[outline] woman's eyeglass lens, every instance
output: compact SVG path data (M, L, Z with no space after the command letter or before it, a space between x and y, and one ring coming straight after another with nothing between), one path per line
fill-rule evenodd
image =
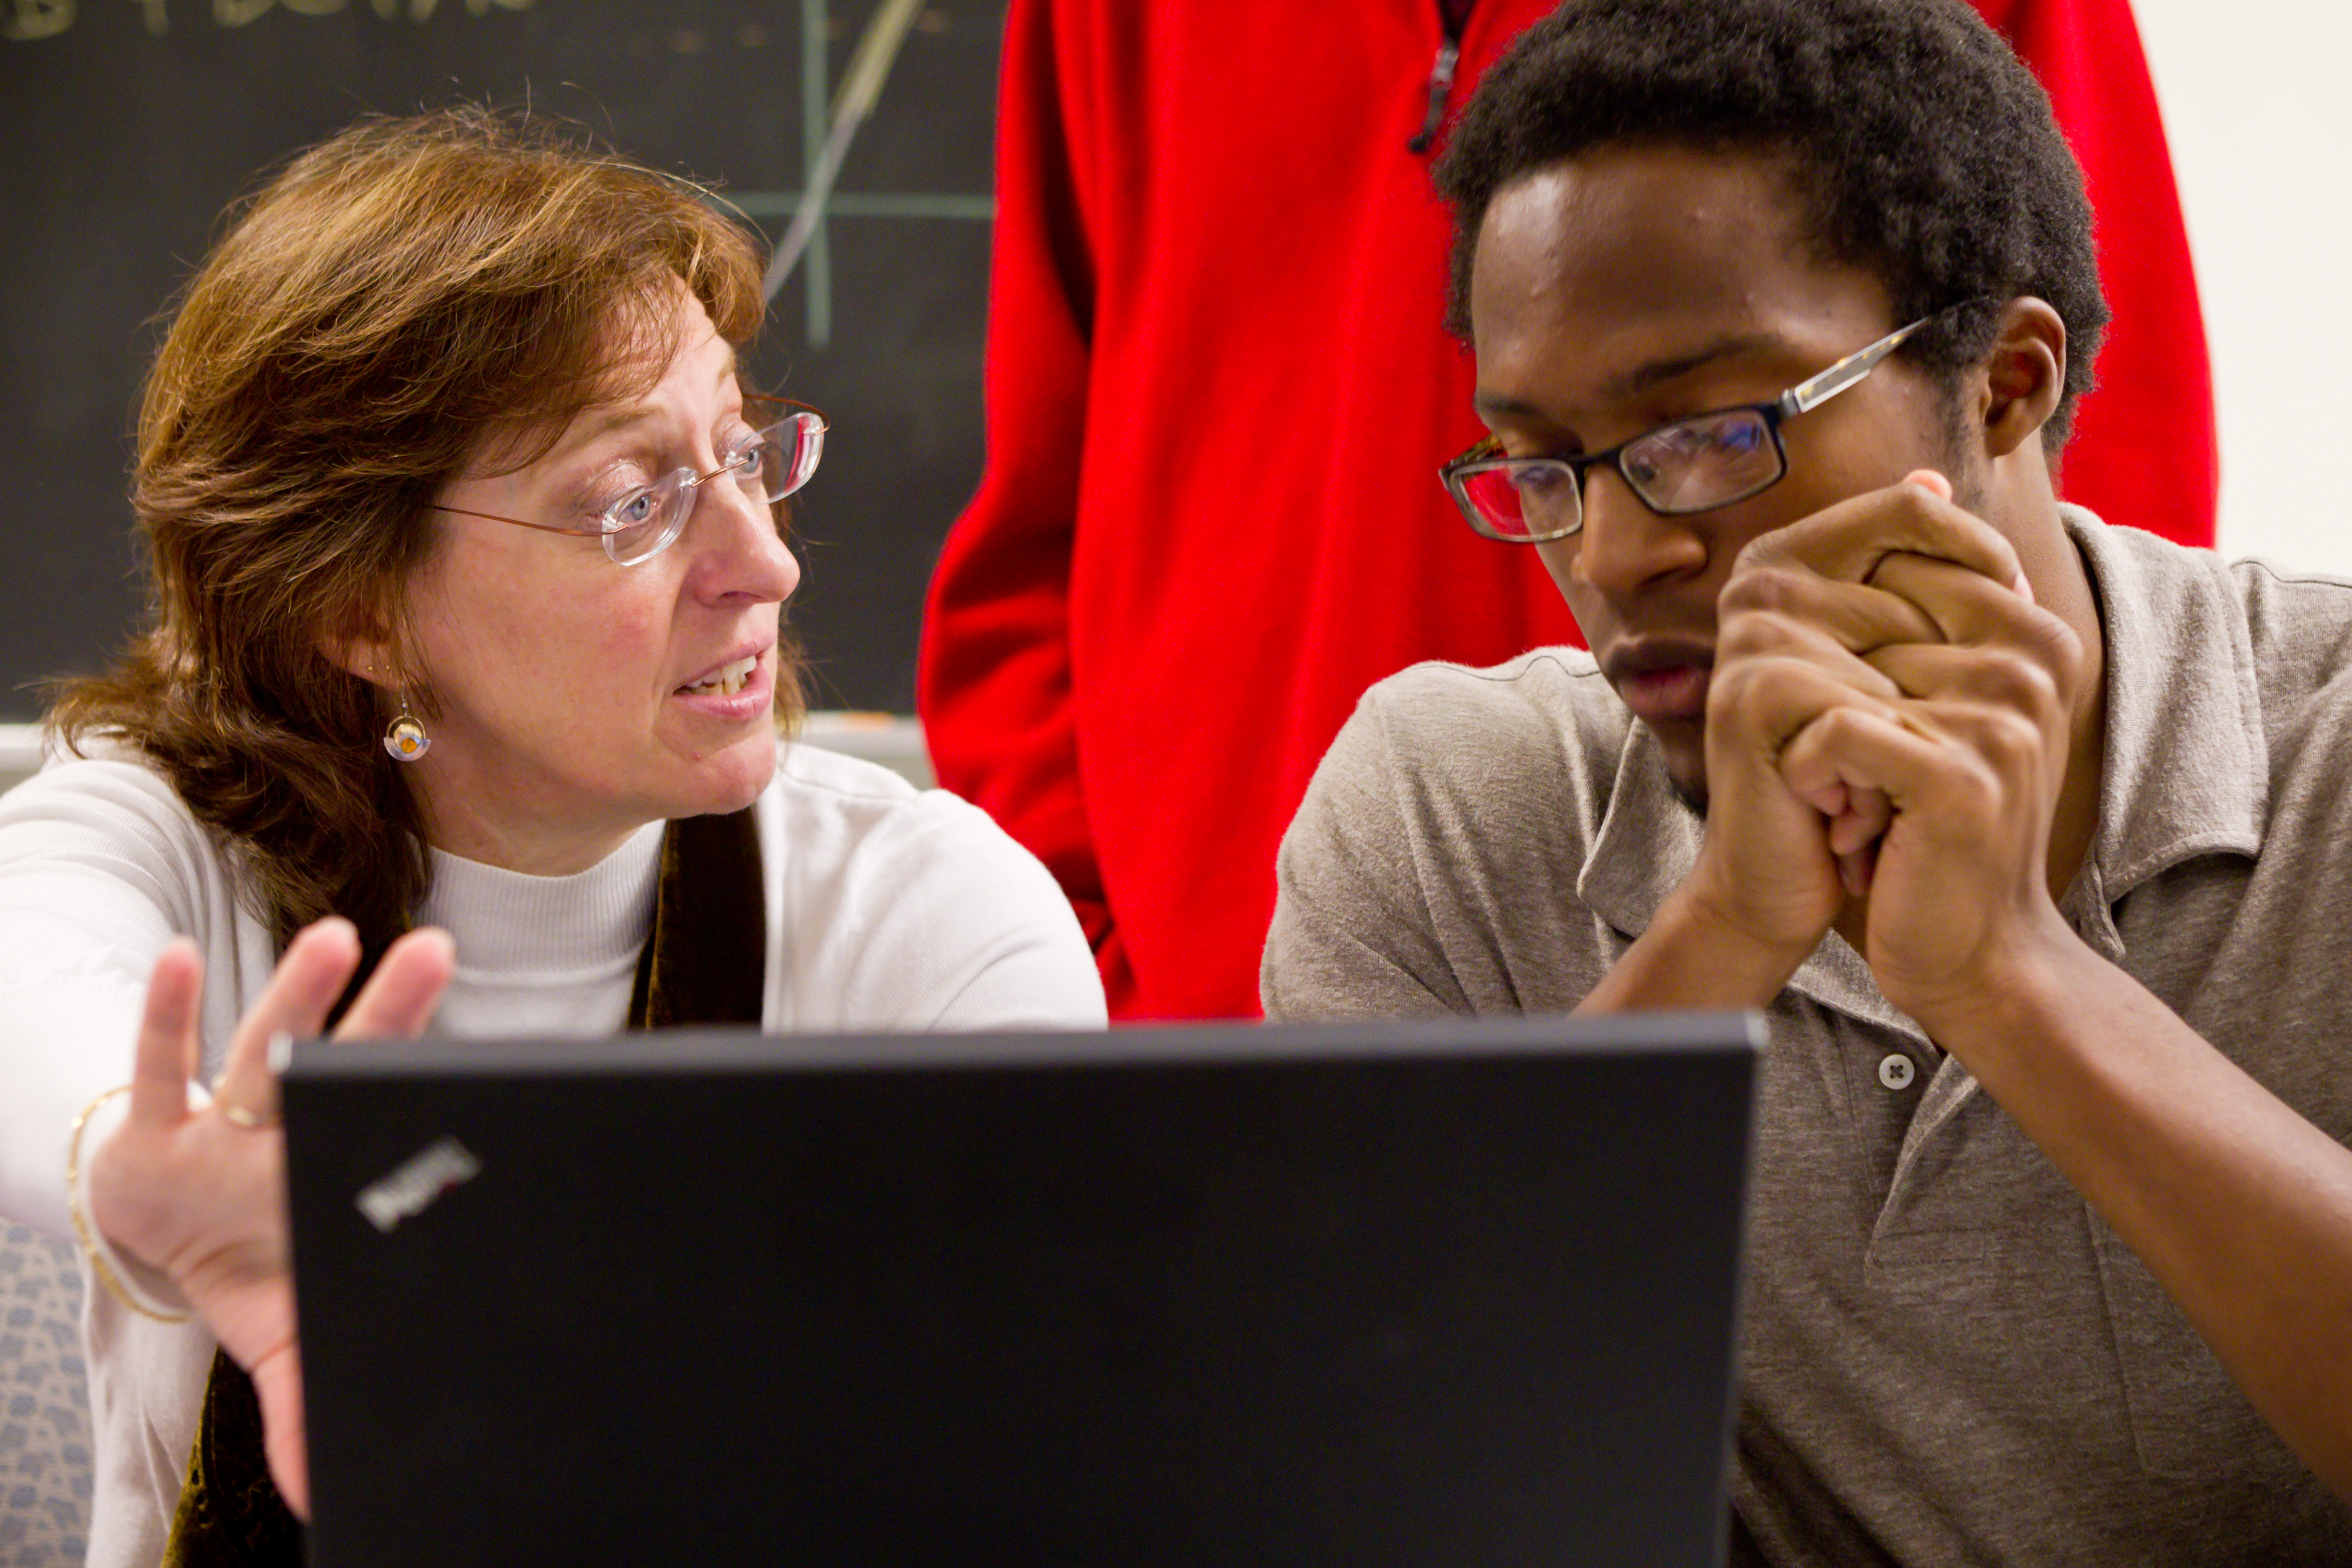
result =
M603 513L603 539L607 554L618 564L630 565L647 560L675 542L690 518L698 487L721 477L731 477L750 500L771 506L802 488L819 466L826 426L821 416L804 409L761 431L716 470L701 476L684 467L618 500Z

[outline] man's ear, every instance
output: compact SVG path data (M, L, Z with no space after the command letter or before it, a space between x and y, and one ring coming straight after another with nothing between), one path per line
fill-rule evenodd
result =
M1987 455L1995 459L2008 457L2042 430L2056 410L2063 393L2066 361L2066 327L2055 309L2038 298L2020 297L2003 307L1995 341L1981 365L1978 401Z

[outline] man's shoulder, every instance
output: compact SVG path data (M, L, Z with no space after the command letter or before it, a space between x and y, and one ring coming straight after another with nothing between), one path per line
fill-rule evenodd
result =
M2286 700L2299 700L2337 684L2352 672L2352 581L2330 574L2294 569L2261 558L2246 558L2231 563L2229 571L2244 614L2252 652L2266 697Z
M1500 665L1483 668L1433 662L1412 667L1370 688L1326 755L1308 793L1308 808L1369 826L1373 819L1390 820L1417 838L1469 837L1495 853L1531 834L1545 850L1569 848L1557 838L1584 839L1604 814L1633 721L1585 650L1559 646L1535 649Z
M2229 560L2213 551L2184 546L2137 529L2101 526L2084 514L2074 520L2075 537L2096 553L2102 594L2131 594L2159 622L2155 640L2177 657L2226 637L2233 646L2229 652L2243 658L2266 709L2290 708L2352 676L2352 579L2294 568L2256 556ZM2227 604L2233 625L2213 625L2210 611L2218 604Z
M2136 805L2128 830L2146 855L2168 861L2173 853L2148 822L2174 824L2173 834L2280 845L2338 841L2348 826L2340 782L2352 766L2352 581L2251 558L2229 563L2213 552L2186 548L2132 529L2097 527L2078 517L2069 521L2094 567L2107 637L2109 768L2122 767L2124 796Z
M2352 581L2252 558L2230 562L2210 550L2185 547L2136 529L2106 526L2071 508L2069 528L2093 566L2108 644L2110 723L2116 722L2120 680L2140 698L2120 705L2153 742L2178 742L2200 756L2215 755L2220 728L2249 730L2256 754L2266 749L2273 778L2317 752L2340 756L2352 733Z
M1418 767L1462 762L1485 770L1520 757L1552 766L1579 757L1612 767L1633 721L1588 651L1569 646L1535 648L1500 665L1481 668L1435 661L1415 665L1376 684L1367 691L1351 723L1377 726L1399 764Z
M1570 1005L1601 973L1593 921L1578 911L1580 877L1598 844L1628 760L1640 761L1632 718L1583 650L1559 647L1536 649L1498 667L1421 664L1370 689L1326 756L1284 841L1276 870L1279 892L1261 980L1270 1017Z
M2243 608L2253 684L2258 694L2268 755L2273 828L2284 827L2294 816L2291 805L2302 795L2335 799L2352 761L2352 582L2323 574L2294 570L2258 558L2234 562L2230 570ZM2333 810L2327 814L2335 826L2341 821Z

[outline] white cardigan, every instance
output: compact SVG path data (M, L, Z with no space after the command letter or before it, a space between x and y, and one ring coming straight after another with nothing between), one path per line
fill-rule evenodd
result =
M66 762L0 797L0 1215L69 1236L64 1174L69 1123L94 1098L128 1080L147 973L174 933L193 936L205 954L204 1077L211 1081L244 1009L270 976L277 953L267 927L241 902L235 862L157 773L132 762ZM887 769L794 745L757 804L770 926L763 1026L772 1032L1105 1026L1104 999L1085 937L1049 873L976 809L940 790L919 792ZM659 833L649 828L604 864L574 878L530 879L436 855L436 887L420 914L453 929L460 967L438 1021L445 1033L612 1032L622 1024L635 956L650 923ZM215 1342L199 1325L167 1325L131 1313L86 1277L85 1335L97 1455L89 1568L149 1568L159 1560L189 1457ZM126 1101L119 1096L85 1130L84 1159L119 1124Z

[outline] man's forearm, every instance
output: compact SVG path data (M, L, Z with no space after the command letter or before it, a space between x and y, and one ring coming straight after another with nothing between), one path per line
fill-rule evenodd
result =
M2352 1500L2352 1152L2299 1115L2200 1037L2145 988L2077 942L2035 954L2008 984L1987 987L1981 1011L1928 1024L1931 1035L1962 1061L2151 1269L2272 1426L2337 1494Z
M1712 920L1693 901L1678 895L1666 900L1649 926L1574 1010L1580 1015L1649 1010L1717 1010L1765 1007L1773 1000L1810 952L1771 947L1756 942Z

